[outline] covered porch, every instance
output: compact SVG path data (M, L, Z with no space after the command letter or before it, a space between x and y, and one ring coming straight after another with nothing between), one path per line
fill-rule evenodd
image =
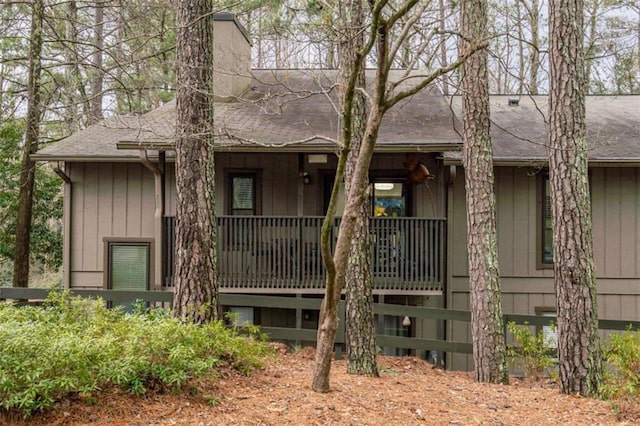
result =
M322 293L325 282L325 274L320 251L320 233L323 217L252 216L218 216L218 273L221 292L230 293ZM401 217L371 217L372 259L371 265L374 294L441 294L444 288L445 264L446 219L436 219ZM164 216L163 221L163 275L165 287L172 286L175 261L175 216ZM338 229L339 219L335 220L333 243Z

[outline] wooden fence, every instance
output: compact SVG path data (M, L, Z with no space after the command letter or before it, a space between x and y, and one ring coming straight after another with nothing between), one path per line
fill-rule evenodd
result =
M313 298L299 298L264 295L224 294L220 295L220 303L225 306L252 307L316 310L320 309L321 299ZM174 293L167 291L126 291L87 289L74 289L69 291L75 295L94 298L100 297L106 302L117 304L141 301L163 307L170 307ZM378 334L375 341L379 346L421 350L472 354L472 343L462 342L383 335ZM417 319L434 319L438 320L470 322L471 316L469 311L387 304L374 304L374 312L379 315L406 316ZM303 341L316 342L316 329L265 327L261 327L262 332L268 334L272 340L287 341ZM13 288L0 287L0 301L8 299L35 302L44 300L50 291L58 290ZM552 325L554 318L545 316L507 314L503 316L505 324L509 322L534 326ZM601 319L598 327L603 330L624 330L629 326L640 330L640 321L615 320ZM344 343L344 321L341 321L336 340L337 345ZM339 311L340 318L344 320L344 302L340 302Z

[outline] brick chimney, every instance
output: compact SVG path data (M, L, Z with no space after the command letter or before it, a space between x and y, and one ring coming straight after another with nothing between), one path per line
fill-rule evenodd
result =
M248 89L251 83L251 43L249 35L245 28L241 25L232 13L216 13L214 17L214 94L216 101L233 101L233 98L239 96Z

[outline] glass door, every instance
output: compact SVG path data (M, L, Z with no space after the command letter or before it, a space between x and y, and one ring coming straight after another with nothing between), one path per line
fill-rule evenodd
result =
M408 216L407 200L403 190L403 183L389 180L375 180L373 186L372 216L377 217L404 217Z

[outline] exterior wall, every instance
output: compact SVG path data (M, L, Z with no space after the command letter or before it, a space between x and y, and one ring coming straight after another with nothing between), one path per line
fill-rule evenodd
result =
M64 229L71 234L69 240L70 247L65 249L65 254L70 248L69 265L69 282L65 286L81 288L102 287L104 280L104 238L110 237L131 238L154 238L154 215L155 207L153 175L141 163L66 163L66 171L72 181L70 210L64 212L69 218L70 229Z
M252 170L260 173L260 182L258 191L261 191L261 215L299 216L323 216L323 180L335 172L337 157L333 154L326 154L327 163L308 163L308 154L303 154L303 167L311 179L311 184L303 184L299 175L299 154L295 153L216 153L216 214L221 215L227 214L225 192L227 185L227 171ZM434 156L425 154L420 159L437 178L429 181L427 185L415 186L411 188L413 192L413 215L419 217L436 218L445 216L445 193L442 189L445 177L442 167L438 166ZM371 166L371 176L381 176L393 178L406 178L408 172L403 168L404 154L374 155ZM168 164L166 182L165 215L175 215L175 175L172 167ZM298 199L301 199L302 211L298 210Z
M123 163L97 163L66 163L66 170L72 181L70 194L65 211L70 236L68 246L69 278L65 285L71 287L102 287L104 282L104 238L141 238L154 239L154 223L155 200L153 174L139 162ZM306 153L302 158L303 169L310 174L312 184L303 184L299 172L299 154L218 153L216 157L216 175L219 183L216 187L216 211L218 215L226 214L225 190L227 186L227 171L255 170L260 174L261 215L294 216L302 215L317 216L323 215L323 179L335 170L336 156L327 153L327 162L323 164L309 164ZM414 196L413 215L424 217L444 217L444 193L440 188L444 180L442 168L437 166L434 156L424 154L421 159L437 177L426 185L411 188ZM403 168L404 154L375 155L371 168L373 176L405 178L408 172ZM175 215L175 175L172 164L168 163L165 181L165 215Z
M238 171L247 170L259 172L259 185L257 189L261 194L262 205L260 206L261 214L266 215L297 216L299 174L298 169L298 159L297 154L265 154L247 153L240 154L216 153L215 160L216 186L215 190L216 200L216 215L222 215L227 214L227 201L225 197L225 191L228 186L227 177L227 171ZM176 208L175 204L176 196L175 173L172 165L167 164L165 211L165 215L175 215ZM304 188L309 193L311 189Z
M591 168L591 183L594 249L599 297L598 307L600 318L640 320L640 168L600 168ZM496 184L499 254L504 313L536 314L536 308L543 307L556 308L552 269L537 269L537 190L538 177L533 169L522 167L496 167ZM459 168L454 182L450 222L451 240L449 306L453 309L469 309L466 237L466 217L463 170ZM449 336L454 340L471 341L467 324L454 322L449 329ZM471 367L469 357L462 355L453 355L453 368L467 369Z

